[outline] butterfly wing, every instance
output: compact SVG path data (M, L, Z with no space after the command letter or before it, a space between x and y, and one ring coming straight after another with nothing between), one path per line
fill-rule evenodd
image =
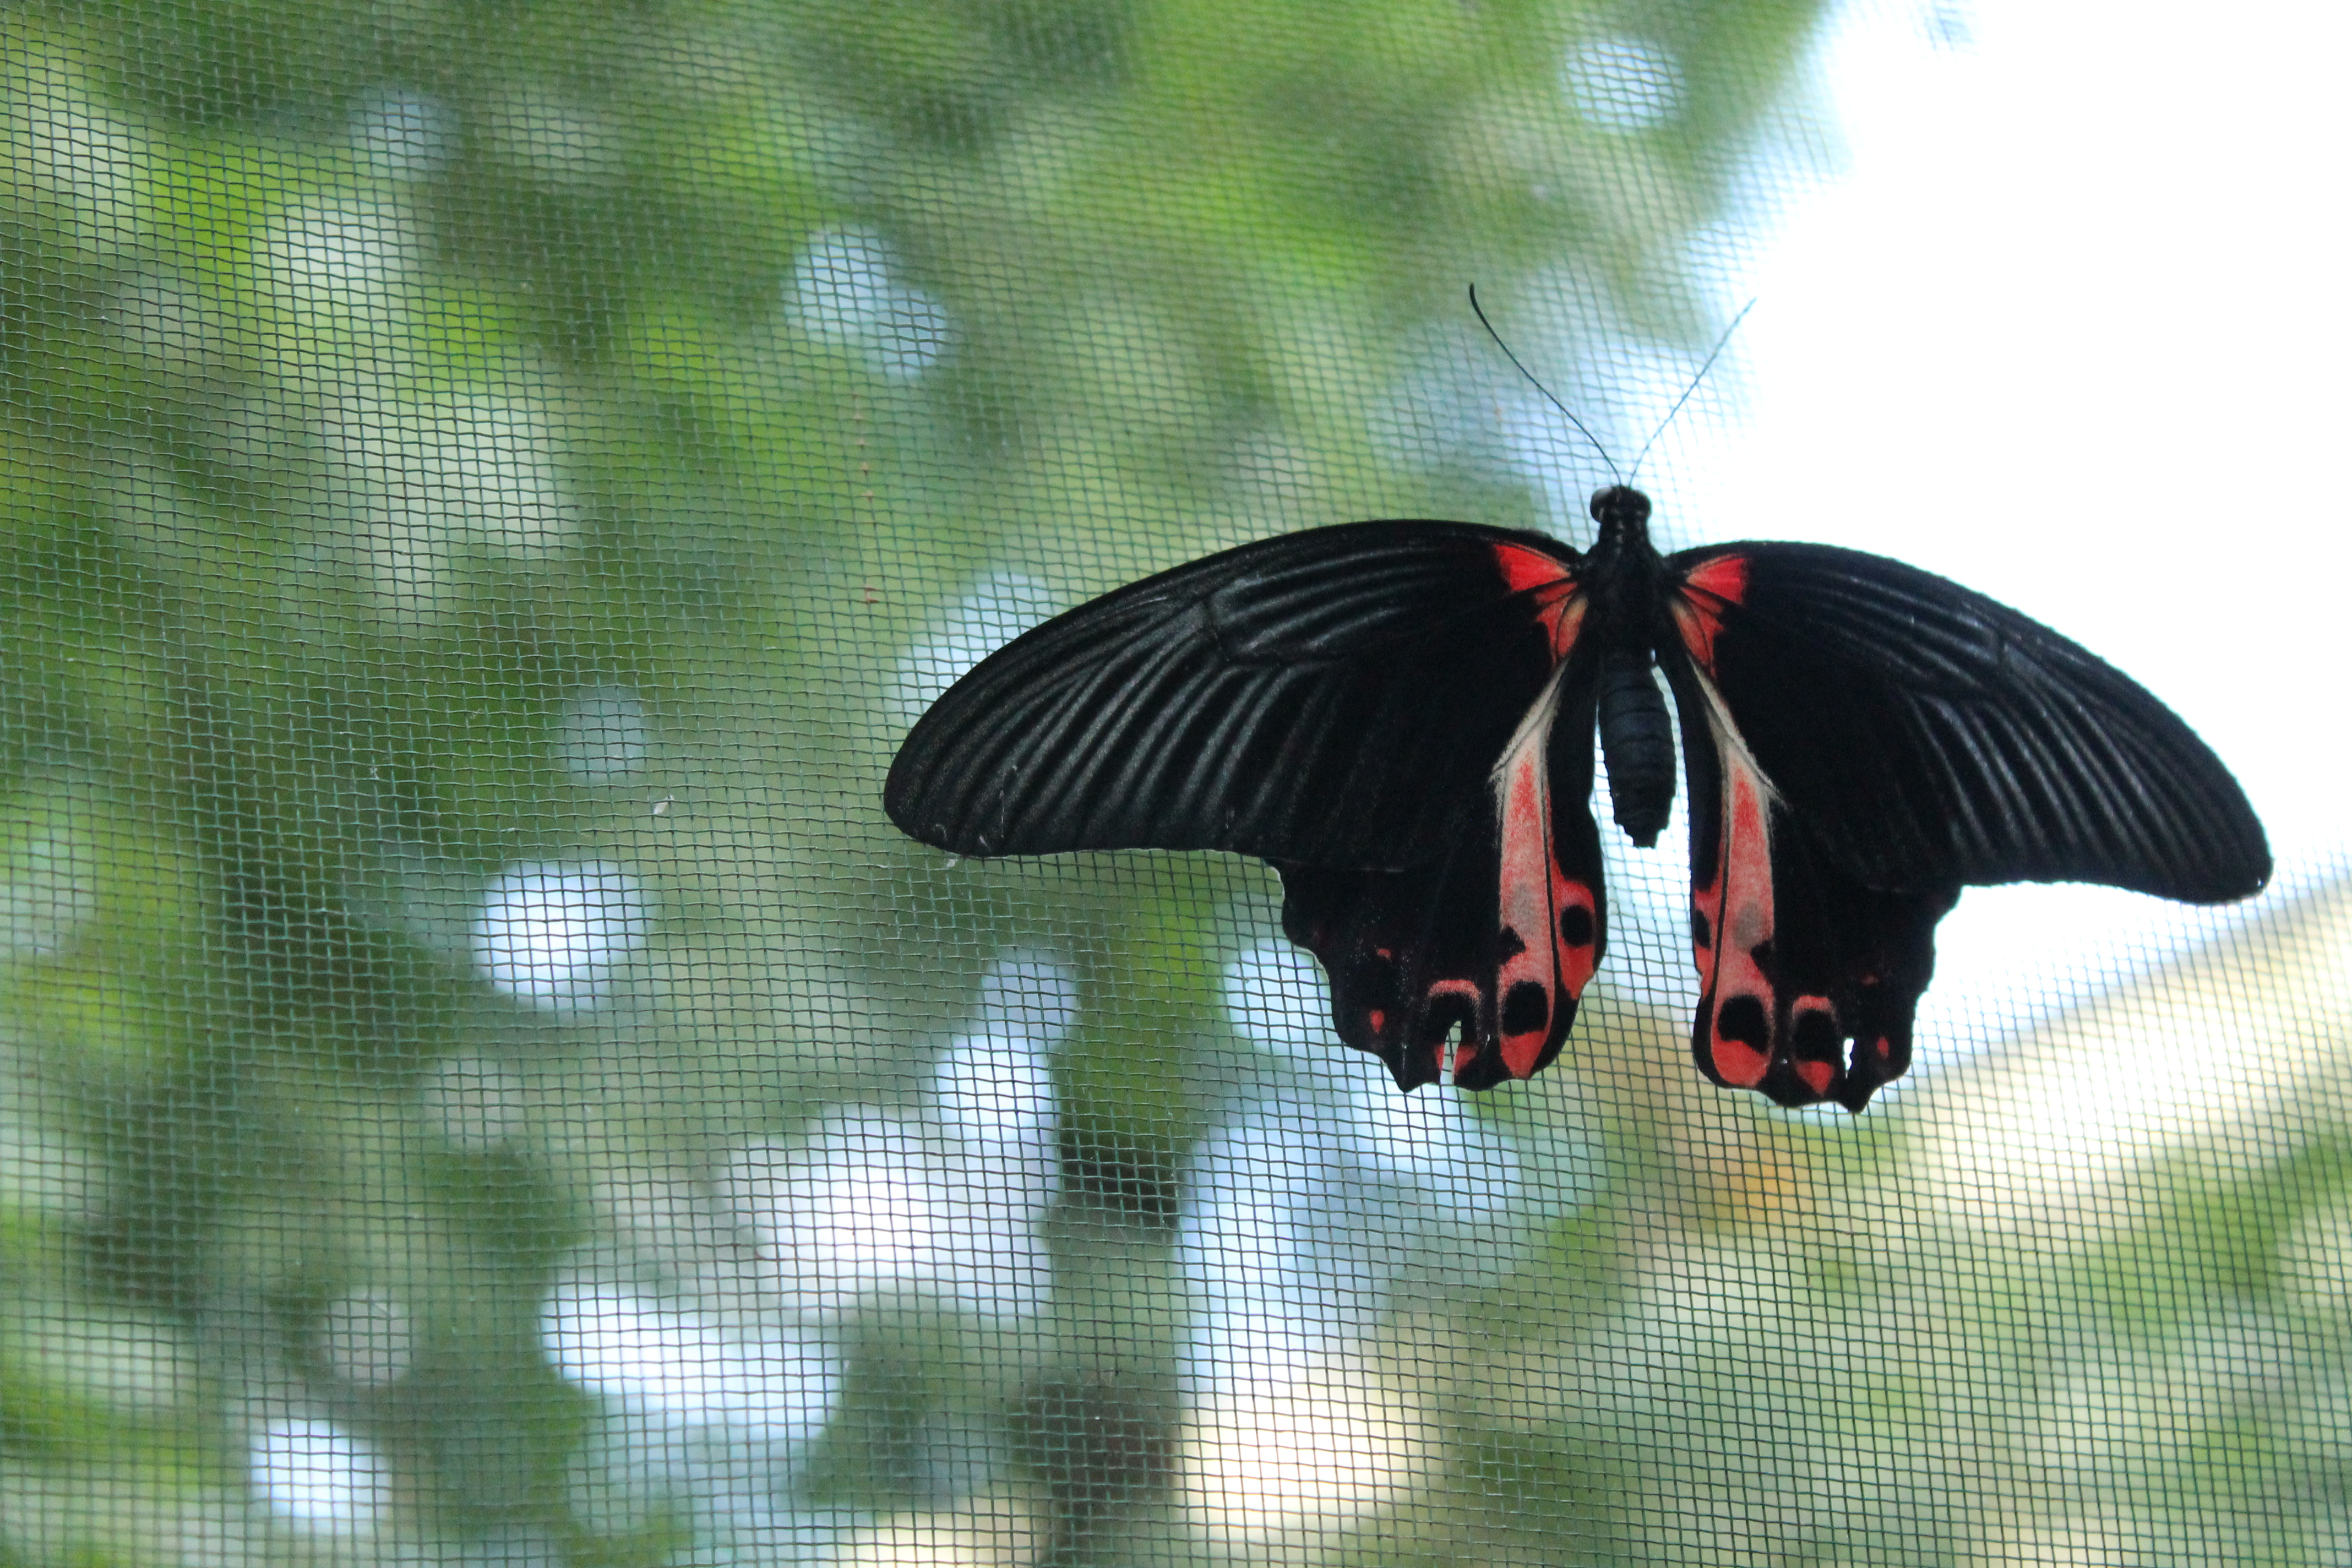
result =
M1575 552L1542 537L1451 522L1354 523L1278 537L1191 563L1092 601L1013 640L954 684L908 733L886 784L885 806L902 830L940 848L981 856L1130 847L1233 849L1275 861L1286 878L1286 927L1326 963L1341 1038L1381 1056L1406 1087L1434 1078L1438 1049L1453 1026L1464 1025L1463 1082L1525 1075L1555 1055L1601 943L1601 863L1589 810L1591 720ZM1551 770L1563 752L1570 779L1556 791Z
M2242 790L2210 750L2153 695L2083 648L2021 614L1928 573L1874 555L1818 545L1744 543L1684 552L1668 560L1673 639L1660 649L1682 716L1693 812L1693 941L1703 985L1693 1052L1708 1077L1795 1104L1832 1098L1855 1110L1907 1065L1912 1014L1933 970L1933 928L1966 885L2026 880L2091 880L2194 902L2219 902L2259 891L2272 867L2262 828Z
M1436 1079L1448 1039L1460 1030L1452 1067L1455 1084L1475 1090L1533 1075L1557 1058L1605 946L1605 908L1598 831L1591 810L1596 659L1570 655L1523 721L1489 777L1490 804L1436 862L1402 870L1338 868L1283 862L1286 932L1320 959L1331 982L1336 1026L1343 1042L1382 1058L1404 1089Z

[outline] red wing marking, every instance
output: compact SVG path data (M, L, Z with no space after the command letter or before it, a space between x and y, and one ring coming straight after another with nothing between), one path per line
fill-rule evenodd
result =
M1713 1076L1736 1088L1756 1088L1762 1083L1780 1048L1775 990L1764 969L1776 926L1771 858L1771 787L1741 742L1706 670L1696 671L1721 763L1721 825L1713 864L1693 878L1693 947L1702 992L1694 1034L1694 1047ZM1679 597L1674 606L1678 620L1687 613Z
M1792 1070L1815 1098L1827 1098L1841 1075L1843 1035L1834 1004L1826 996L1806 995L1798 997L1791 1006L1787 1035L1788 1058Z
M1768 949L1774 925L1768 795L1763 781L1743 756L1725 756L1723 818L1717 864L1706 886L1694 888L1694 905L1714 939L1696 952L1702 988L1701 1026L1713 1065L1726 1081L1741 1088L1758 1087L1772 1059L1773 992L1759 961L1759 949Z
M1593 889L1564 871L1555 840L1547 752L1560 696L1561 677L1557 673L1504 753L1494 776L1500 831L1497 890L1498 954L1495 1000L1502 1064L1513 1079L1531 1076L1540 1065L1554 1018L1577 1001L1593 975L1597 960L1597 909Z
M1574 572L1568 564L1543 552L1522 544L1504 542L1494 545L1495 558L1511 591L1515 593L1559 583L1573 583Z
M1762 1089L1785 1106L1839 1097L1848 1073L1842 1056L1848 1029L1838 999L1854 965L1833 947L1824 954L1817 908L1791 905L1792 936L1781 930L1776 858L1785 861L1791 899L1824 897L1820 877L1806 870L1801 840L1792 840L1775 857L1775 828L1794 832L1769 781L1734 729L1717 689L1705 669L1693 671L1720 763L1720 823L1713 865L1694 868L1693 942L1703 991L1692 1035L1697 1064L1713 1079L1730 1087ZM1854 1066L1873 1088L1894 1075L1896 1048L1890 1037L1864 1040Z
M1554 659L1564 659L1576 639L1587 602L1572 567L1542 552L1517 543L1495 544L1493 554L1511 593L1533 593L1538 600L1538 615L1549 636Z
M1472 1048L1468 1043L1476 1034L1475 1020L1485 994L1477 983L1470 979L1450 978L1433 981L1425 989L1422 1012L1424 1018L1438 1012L1438 1003L1444 998L1456 998L1468 1005L1470 1021L1461 1030L1465 1043L1455 1051L1456 1070ZM1438 1065L1443 1063L1445 1039L1442 1037L1428 1041L1423 1047L1431 1063L1429 1079L1435 1079Z
M1482 994L1479 987L1472 980L1454 978L1433 981L1426 989L1426 995L1433 999L1449 996L1462 997L1475 1003Z
M1702 669L1711 677L1715 670L1714 646L1722 626L1722 609L1743 602L1748 589L1749 560L1739 553L1727 553L1701 562L1685 574L1682 585L1671 595L1668 602L1683 643Z

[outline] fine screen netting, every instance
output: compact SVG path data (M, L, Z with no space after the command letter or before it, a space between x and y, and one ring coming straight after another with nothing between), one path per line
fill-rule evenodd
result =
M1832 474L1747 510L1720 458L1795 367L1774 301L1820 296L1829 248L1771 273L1756 320L1695 383L1781 224L1857 158L1832 123L1831 40L1867 24L1887 60L1975 47L1958 8L1784 0L718 0L657 5L112 0L0 8L0 1568L315 1562L654 1568L731 1564L2338 1564L2352 1561L2352 1135L2345 838L2281 816L2324 781L2325 670L2262 660L2325 630L2327 570L2226 560L2257 533L2219 481L2113 513L1995 472L2055 441L2095 468L2102 391L2009 370L2005 453L1914 409L1811 438L1917 472L1958 510L1917 516ZM2070 886L1974 890L1944 926L1912 1071L1863 1113L1781 1110L1696 1072L1685 800L1653 850L1601 819L1609 945L1559 1062L1525 1083L1399 1093L1381 1062L1338 1042L1324 971L1283 934L1283 883L1257 858L1155 851L959 859L898 833L882 784L908 727L990 651L1098 593L1233 544L1356 518L1451 518L1591 541L1583 497L1612 470L1470 316L1472 283L1503 336L1590 429L1656 499L1662 547L1798 534L1906 558L2011 599L2147 679L2239 769L2281 855L2267 893L2211 910ZM1969 308L1959 271L1920 249L1923 311ZM2129 152L2110 142L2069 187L2095 207ZM2016 249L2064 225L2073 198L2017 215ZM2171 551L2223 504L2211 561ZM1907 222L1890 196L1845 242ZM2053 289L2102 293L2053 254Z

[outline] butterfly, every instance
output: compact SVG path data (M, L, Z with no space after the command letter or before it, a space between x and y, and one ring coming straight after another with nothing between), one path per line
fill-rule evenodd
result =
M888 772L885 809L915 839L965 856L1140 847L1229 850L1268 860L1283 879L1285 931L1323 963L1340 1040L1381 1058L1407 1090L1441 1076L1474 1090L1533 1075L1558 1057L1606 945L1601 845L1591 808L1597 731L1617 823L1638 845L1654 845L1673 810L1677 736L1688 789L1691 949L1700 979L1691 1051L1706 1078L1792 1107L1831 1100L1856 1112L1910 1064L1915 1008L1932 974L1934 930L1966 886L2023 881L2094 881L2198 904L2238 900L2263 888L2273 867L2262 826L2232 774L2176 714L2116 668L2022 614L1941 577L1879 555L1806 542L1734 542L1663 555L1649 541L1649 499L1620 482L1591 498L1598 539L1583 552L1542 534L1442 521L1362 521L1305 531L1233 548L1127 585L1025 632L962 676L912 727Z

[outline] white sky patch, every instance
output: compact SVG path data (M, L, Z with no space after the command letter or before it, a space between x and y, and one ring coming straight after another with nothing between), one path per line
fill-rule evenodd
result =
M644 948L652 921L649 902L638 879L615 863L525 862L512 866L492 879L485 890L471 934L476 963L493 985L518 998L551 1011L589 1006L602 1001L619 965Z
M1228 1022L1238 1036L1277 1057L1296 1058L1337 1042L1331 1026L1328 984L1313 954L1287 942L1262 942L1248 948L1226 964L1223 973L1223 994Z
M1680 116L1686 96L1685 79L1674 54L1654 41L1622 35L1581 41L1570 51L1561 67L1561 83L1580 117L1601 130L1626 135L1658 127Z
M1268 940L1245 948L1224 969L1224 1003L1234 1031L1264 1050L1309 1066L1324 1092L1248 1098L1230 1109L1192 1150L1185 1170L1176 1247L1192 1317L1179 1350L1179 1372L1190 1394L1205 1408L1245 1390L1275 1390L1373 1336L1402 1299L1442 1274L1448 1290L1501 1278L1544 1221L1589 1196L1575 1141L1566 1133L1537 1153L1473 1111L1467 1096L1441 1084L1404 1095L1378 1059L1341 1046L1331 1028L1328 990L1314 958L1286 942Z
M446 168L457 142L458 130L456 113L439 100L420 92L395 89L353 110L348 124L352 150L373 173L387 178L415 180L436 175Z
M1058 1189L1058 1169L1036 1157L1046 1147L1043 1136L968 1142L923 1118L868 1110L835 1113L801 1139L744 1148L726 1172L725 1187L760 1240L760 1255L774 1287L794 1309L825 1320L853 1311L871 1298L903 1294L928 1298L986 1318L1015 1318L1040 1311L1050 1297L1051 1259L1037 1228Z
M1471 1119L1459 1095L1444 1089L1406 1097L1384 1080L1334 1104L1261 1100L1234 1112L1196 1146L1186 1166L1175 1249L1193 1315L1179 1351L1179 1373L1195 1399L1286 1376L1374 1333L1403 1287L1443 1270L1452 1289L1493 1282L1509 1269L1545 1210L1524 1199L1522 1163L1509 1139ZM1385 1080L1385 1068L1365 1057L1364 1064Z
M793 321L811 336L854 349L876 373L893 379L909 379L929 368L947 351L951 329L946 311L929 293L900 279L898 252L880 236L866 231L829 231L814 236L795 259L784 287L784 303Z
M644 771L650 748L650 727L644 701L633 689L616 686L596 686L577 690L566 700L557 719L554 752L558 765L575 784L610 784L627 783Z
M394 206L366 204L339 204L299 208L281 216L263 237L260 248L261 273L289 302L301 309L367 316L387 314L422 261L423 247L412 218Z
M1049 954L1016 950L999 957L983 973L971 1024L980 1031L1011 1035L1046 1049L1058 1044L1072 1028L1079 1005L1076 973L1065 963Z
M568 1380L631 1411L686 1425L721 1425L755 1432L798 1447L814 1439L833 1415L845 1372L845 1360L833 1341L815 1332L746 1339L692 1311L652 1302L621 1290L569 1283L551 1293L541 1310L541 1334L544 1353Z
M1058 1181L1057 1112L1050 1055L1066 1037L1076 1016L1076 979L1066 966L1044 955L1017 954L992 964L983 982L971 1032L955 1037L933 1071L929 1104L937 1122L968 1147L1013 1156L1021 1169L1052 1186Z
M903 725L911 726L938 697L986 656L1055 614L1056 600L1049 588L1036 578L1018 573L1000 572L986 575L940 617L929 639L902 654L887 693L891 713Z
M1059 1121L1050 1059L1077 1015L1077 985L1068 967L1045 955L1014 951L990 966L970 1029L951 1039L937 1064L924 1104L912 1113L860 1106L835 1112L797 1138L750 1145L739 1151L722 1176L722 1187L755 1235L773 1288L794 1309L823 1321L852 1312L870 1300L901 1294L927 1298L986 1319L1020 1319L1042 1310L1051 1297L1051 1259L1039 1227L1060 1192Z
M1181 1429L1175 1489L1177 1506L1189 1525L1228 1551L1315 1542L1364 1516L1408 1505L1447 1458L1425 1392L1386 1376L1358 1351L1315 1357L1275 1377L1194 1401Z
M372 1444L336 1423L322 1419L284 1419L271 1423L251 1439L247 1471L254 1492L272 1511L294 1523L330 1533L356 1533L373 1527L390 1502L392 1479L388 1469Z

